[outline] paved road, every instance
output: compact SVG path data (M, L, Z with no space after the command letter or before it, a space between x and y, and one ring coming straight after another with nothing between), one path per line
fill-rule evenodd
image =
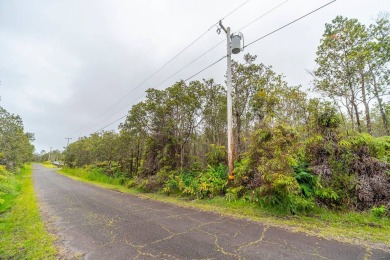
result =
M33 168L34 183L42 209L48 216L57 233L62 239L62 245L72 254L67 254L66 258L72 258L71 255L78 255L85 259L241 259L365 259L390 259L390 254L379 250L367 250L362 247L323 239L306 235L302 233L292 233L284 229L267 226L257 222L239 220L216 214L154 201L114 191L103 189L73 180L58 174L54 170L35 164Z

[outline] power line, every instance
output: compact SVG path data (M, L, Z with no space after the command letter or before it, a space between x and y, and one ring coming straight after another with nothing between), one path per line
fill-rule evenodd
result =
M107 109L91 121L87 125L93 122L105 114L109 111L114 107L120 103L127 97L137 89L162 70L169 64L183 53L198 41L206 34L216 25L218 24L218 22L212 25L212 26L199 36L182 50L157 70L148 77L129 92L124 96L117 101ZM226 18L235 12L250 1L251 0L247 0L241 4L222 18L221 20L225 19ZM77 131L75 132L78 132L84 128L86 126L84 126Z
M248 0L246 1L233 10L224 17L221 19L220 18L221 22L223 20L232 14L239 9L244 5L248 3L250 0ZM217 24L220 22L218 21L216 24Z
M171 75L167 78L158 83L155 87L157 87L164 83L185 69L200 59L208 53L214 49L226 40L222 40L209 49L186 65ZM239 31L249 26L257 21L262 18L279 8L283 5L287 3L289 0L285 0L261 15L244 26L242 27L238 30L236 31ZM192 78L199 74L205 70L211 67L226 57L227 56L225 56L220 59L188 78L184 81L187 81ZM226 18L244 5L250 1L251 0L248 0L236 8L231 12L223 18L221 20L225 19ZM111 125L116 122L125 117L126 116L124 116L119 119L116 120L103 128L99 129L98 131L99 131ZM210 27L207 31L207 32L216 25L214 23L214 25ZM126 107L121 108L118 112L123 110L123 109L127 107L127 104ZM131 103L134 105L135 101ZM123 99L128 96L127 94ZM135 87L138 88L139 86ZM137 100L140 99L139 97ZM105 120L101 121L102 122ZM98 124L101 122L97 123Z
M329 2L322 6L294 20L280 27L265 35L251 42L244 46L243 47L243 48L247 47L252 44L263 39L288 26L310 15L333 3L337 0L332 0L334 1Z
M204 71L213 66L224 59L225 58L228 56L226 55L222 57L218 60L214 62L208 66L198 72L194 74L188 78L184 80L186 82L197 75Z
M182 68L177 71L171 75L167 78L157 84L156 87L157 87L164 83L168 80L182 71L204 56L212 50L214 49L225 41L226 40L222 40L209 49L205 52L189 63ZM280 7L289 1L290 0L287 0L277 5L268 11L264 13L260 16L258 17L254 20L242 27L238 30L236 31L239 31L245 28L262 18Z
M197 61L211 51L217 47L220 43L225 42L223 41L215 45L211 48L205 52L189 63L187 64L183 67L171 75L167 78L157 84L156 87L157 87L164 83L168 80L182 71Z
M211 67L223 60L223 59L227 57L226 55L216 61L206 67L194 74L190 77L183 81L185 81L186 82L197 75ZM97 130L93 133L96 133L115 123L119 121L127 116L127 114L123 116L108 124L98 130ZM143 97L143 96L138 99L138 100Z
M98 130L97 130L94 132L92 133L96 133L108 127L109 126L110 126L115 123L119 121L127 116L127 114L123 116L114 121L103 127Z
M200 56L196 59L191 62L184 67L167 78L156 85L156 87L160 86L160 85L168 80L186 68L202 57L207 53L216 47L215 45L214 48L209 49L209 50ZM227 56L225 56L198 72L192 76L186 79L185 82L199 74L205 70L211 67L219 62L225 58ZM94 132L95 133L111 125L116 122L125 117L124 115L123 117L122 117L114 122ZM133 104L141 98L145 96L146 95L143 95L133 102L131 103ZM121 111L125 108L128 106L126 106L117 111L117 112ZM100 122L96 124L98 124L104 121L104 120Z
M331 4L335 2L337 0L334 0L322 6L321 6L314 10L290 22L281 27L280 27L265 35L251 42L244 46L242 47L244 48L249 46L271 35L284 28L318 11ZM189 80L204 71L213 66L228 56L223 56L223 57L214 62L201 70L194 74L190 77L185 80L185 82ZM128 114L125 115L120 118L100 129L98 131L102 130L107 127L113 124L126 117L127 115ZM212 47L212 49L216 47L218 44L216 46ZM283 4L288 1L285 1ZM254 22L252 20L252 22L250 24Z
M126 115L125 115L120 118L119 118L113 122L112 122L109 124L103 127L98 130L97 130L92 133L96 133L115 123L124 118L127 116L127 112ZM146 95L143 95L139 97L133 102L133 104L135 103L145 96ZM101 121L97 124L104 122L104 119L103 121Z
M235 33L239 31L244 29L257 21L267 15L280 7L288 2L290 0L285 0L285 1L277 5L265 13L256 18L252 21L239 29L235 32Z

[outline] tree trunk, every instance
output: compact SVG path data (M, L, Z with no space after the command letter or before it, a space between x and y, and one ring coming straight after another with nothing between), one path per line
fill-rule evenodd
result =
M130 158L129 162L130 166L129 164L130 168L129 170L132 176L133 175L134 175L133 161L134 161L133 153L132 152Z
M346 124L346 120L344 114L343 114L340 106L338 102L333 97L333 100L336 105L341 116L342 121L343 125L344 128L347 133L348 133L348 128ZM348 113L349 113L348 107L347 109ZM353 122L353 119L352 120Z
M366 122L367 132L370 134L372 134L371 121L369 109L369 105L367 100L366 93L364 75L362 72L361 77L361 87L363 103L365 108L365 112Z
M137 173L139 168L140 156L140 141L139 139L141 138L137 138L137 149L136 153L135 172Z
M373 79L374 95L378 102L378 104L381 116L386 134L389 135L390 135L390 130L389 123L387 118L386 113L383 106L382 100L379 95L378 87L377 85L375 76L373 74Z
M237 141L237 145L235 146L235 150L237 155L240 156L241 150L241 130L242 124L240 115L237 112L236 115L236 125Z
M180 148L181 148L180 153L180 167L181 171L183 170L184 160L184 143L183 143Z
M355 99L353 96L351 102L356 115L356 121L359 134L360 132L361 134L362 130L360 122L359 112L358 107L355 101Z
M355 125L353 113L353 108L348 106L347 104L346 107L346 108L351 121L352 126L352 130L355 130Z

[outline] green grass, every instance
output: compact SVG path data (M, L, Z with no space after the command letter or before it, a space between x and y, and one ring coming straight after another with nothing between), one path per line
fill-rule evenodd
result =
M59 167L53 164L49 161L45 161L41 163L43 164L42 165L47 168L57 168Z
M26 165L19 173L11 177L14 181L16 193L5 198L7 206L2 208L0 212L0 259L56 259L57 252L53 244L54 238L47 233L41 219L36 198L34 192L31 175L32 169L30 165Z
M99 183L102 183L116 185L120 185L123 183L124 179L118 178L113 178L106 175L105 175L101 169L95 168L89 170L77 168L77 169L68 168L64 168L60 171L68 175L74 176L84 180L87 180Z
M0 215L5 212L9 210L12 206L12 202L17 196L21 188L21 186L14 175L10 173L4 174L5 172L5 168L0 166L0 170L2 174L0 174Z
M255 204L240 200L230 202L221 197L216 197L212 199L189 200L187 197L170 196L160 193L142 193L136 189L129 189L119 184L121 180L110 178L100 172L91 173L84 169L64 169L58 172L77 180L87 182L102 187L136 195L140 197L148 198L179 205L185 207L189 207L214 212L239 218L251 219L268 225L286 228L294 232L303 232L328 239L332 239L381 249L390 250L390 218L377 218L370 212L337 212L321 209L310 215L288 215L269 209L262 208Z

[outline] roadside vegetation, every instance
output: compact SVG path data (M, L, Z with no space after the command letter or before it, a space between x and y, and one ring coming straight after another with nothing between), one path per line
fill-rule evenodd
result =
M312 92L319 94L324 98L312 98L299 86L292 86L270 67L258 62L256 56L245 54L243 63L234 60L232 65L235 160L234 180L229 186L227 181L226 126L226 92L223 86L215 83L213 79L188 82L181 81L163 90L148 88L146 99L131 108L125 122L119 126L120 132L102 131L80 139L67 147L63 154L66 167L63 172L86 180L131 188L159 197L163 194L176 198L185 198L207 207L211 205L257 217L276 216L288 223L329 234L334 231L334 235L390 244L389 221L390 213L390 107L389 94L390 25L388 17L383 14L371 25L365 26L355 19L350 19L339 16L325 26L325 30L317 51L317 69L313 71Z
M32 170L31 166L26 163L32 160L34 147L31 143L34 138L33 134L25 132L21 118L0 107L0 259L56 259L56 249L52 246L53 239L46 231L42 222L36 199L31 178Z
M49 168L58 168L58 166L54 165L52 162L48 161L43 161L42 164L44 167Z
M52 245L54 238L50 235L46 231L41 218L33 187L31 176L32 170L30 165L25 165L16 173L10 173L4 167L0 166L0 189L3 193L0 197L0 259L56 259L56 250Z

